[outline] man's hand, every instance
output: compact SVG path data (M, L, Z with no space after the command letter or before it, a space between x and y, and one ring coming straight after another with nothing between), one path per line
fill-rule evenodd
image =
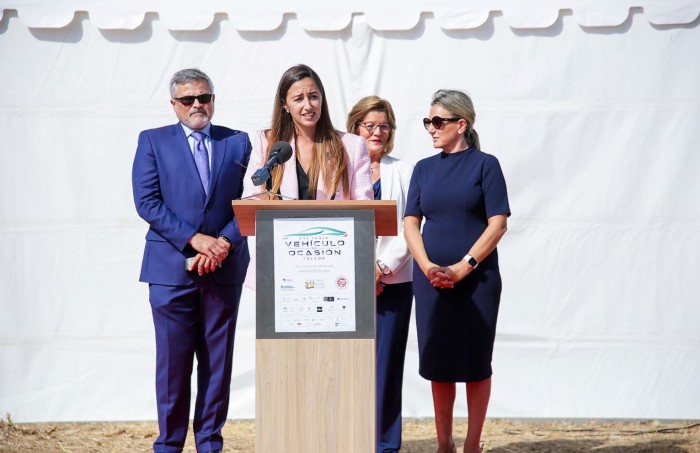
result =
M197 233L190 239L189 244L198 252L209 259L216 261L216 265L217 265L226 258L231 247L231 245L221 238L218 239L201 233Z
M226 258L233 248L232 244L226 239L222 236L219 236L217 239L222 246L224 246L225 250L225 254L224 255L221 259L221 261Z
M198 253L193 259L190 266L189 271L196 270L200 276L213 272L216 270L219 263L215 258L210 258L202 253Z

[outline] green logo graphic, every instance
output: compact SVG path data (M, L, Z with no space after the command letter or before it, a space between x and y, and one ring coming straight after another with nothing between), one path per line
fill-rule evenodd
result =
M292 233L285 236L285 238L290 237L303 237L326 236L340 236L344 237L347 236L347 232L338 229L327 227L312 227L297 233Z

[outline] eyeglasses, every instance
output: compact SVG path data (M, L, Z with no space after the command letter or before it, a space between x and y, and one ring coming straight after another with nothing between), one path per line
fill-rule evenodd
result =
M436 116L431 119L427 118L423 118L423 123L426 130L428 130L430 123L436 130L440 130L445 122L453 122L462 119L457 117L449 118L444 118Z
M172 98L185 106L189 106L193 105L196 99L200 104L206 104L210 103L214 95L208 92L207 94L203 94L196 96L185 96L178 98Z
M387 123L378 124L370 122L358 122L357 124L363 127L371 134L375 131L375 129L379 128L380 132L384 133L388 133L393 129L391 125Z

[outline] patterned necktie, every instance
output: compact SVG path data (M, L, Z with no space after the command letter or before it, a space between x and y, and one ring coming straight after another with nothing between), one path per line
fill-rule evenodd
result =
M208 196L209 192L210 172L208 152L205 143L206 134L199 131L195 131L190 135L195 139L194 152L194 156L200 178L206 194Z

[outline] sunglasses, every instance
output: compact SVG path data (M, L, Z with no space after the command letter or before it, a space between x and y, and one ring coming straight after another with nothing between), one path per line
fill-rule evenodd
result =
M387 133L392 130L392 126L387 123L383 123L379 124L370 122L358 122L357 125L361 126L367 130L370 135L378 128L381 133Z
M444 118L437 116L430 119L428 118L423 118L423 123L426 130L428 130L430 124L437 130L440 130L443 126L445 122L453 122L462 119L457 117L449 118Z
M185 106L189 106L193 105L196 99L200 104L208 104L213 99L213 94L207 93L208 94L203 94L196 96L185 96L178 98L172 98Z

